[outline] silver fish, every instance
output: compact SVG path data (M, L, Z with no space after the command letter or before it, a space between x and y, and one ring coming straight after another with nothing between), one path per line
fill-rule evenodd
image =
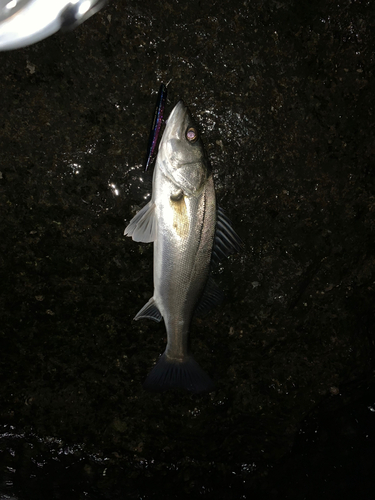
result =
M222 210L217 209L212 173L195 123L187 107L180 100L170 114L160 143L153 176L152 198L149 203L138 212L125 229L125 234L137 242L154 242L154 295L138 313L134 319L148 318L158 322L164 319L167 332L167 348L143 384L146 389L160 391L168 389L183 388L193 392L211 391L214 387L213 382L193 358L188 347L188 334L194 313L203 313L222 300L223 295L210 277L210 268L222 258L241 250L242 243Z

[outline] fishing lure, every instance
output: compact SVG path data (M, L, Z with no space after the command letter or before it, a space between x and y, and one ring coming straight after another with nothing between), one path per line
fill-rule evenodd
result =
M151 128L149 138L148 145L146 162L144 171L146 172L150 164L156 148L157 141L159 136L162 123L164 110L167 97L167 87L165 84L161 83L159 91Z

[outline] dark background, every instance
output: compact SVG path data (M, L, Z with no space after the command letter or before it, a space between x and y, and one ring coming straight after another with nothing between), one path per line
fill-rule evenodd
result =
M375 5L370 1L236 1L227 2L115 1L70 34L58 34L23 50L0 53L0 315L0 465L0 498L33 499L208 498L304 499L373 498L375 464L374 303L375 274L374 91ZM131 320L152 294L152 245L137 244L122 235L126 224L150 196L151 174L143 173L148 134L159 85L170 81L166 115L182 97L200 126L214 172L218 204L224 208L245 244L245 251L225 261L215 277L228 299L205 318L194 320L191 333L194 356L218 384L215 392L200 396L182 392L151 394L142 390L143 380L166 344L164 324Z

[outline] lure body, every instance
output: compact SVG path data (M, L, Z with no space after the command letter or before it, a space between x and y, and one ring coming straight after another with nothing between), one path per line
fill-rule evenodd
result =
M147 171L153 157L156 147L161 128L167 95L167 88L165 84L161 83L159 91L151 128L149 138L148 144L147 155L145 166L145 171Z

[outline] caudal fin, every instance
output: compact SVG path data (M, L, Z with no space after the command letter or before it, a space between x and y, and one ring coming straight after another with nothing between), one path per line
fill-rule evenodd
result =
M203 371L199 365L191 356L187 357L185 361L181 362L168 358L164 353L148 376L143 386L147 390L160 392L170 389L185 389L194 393L208 392L214 390L214 383L207 374Z

